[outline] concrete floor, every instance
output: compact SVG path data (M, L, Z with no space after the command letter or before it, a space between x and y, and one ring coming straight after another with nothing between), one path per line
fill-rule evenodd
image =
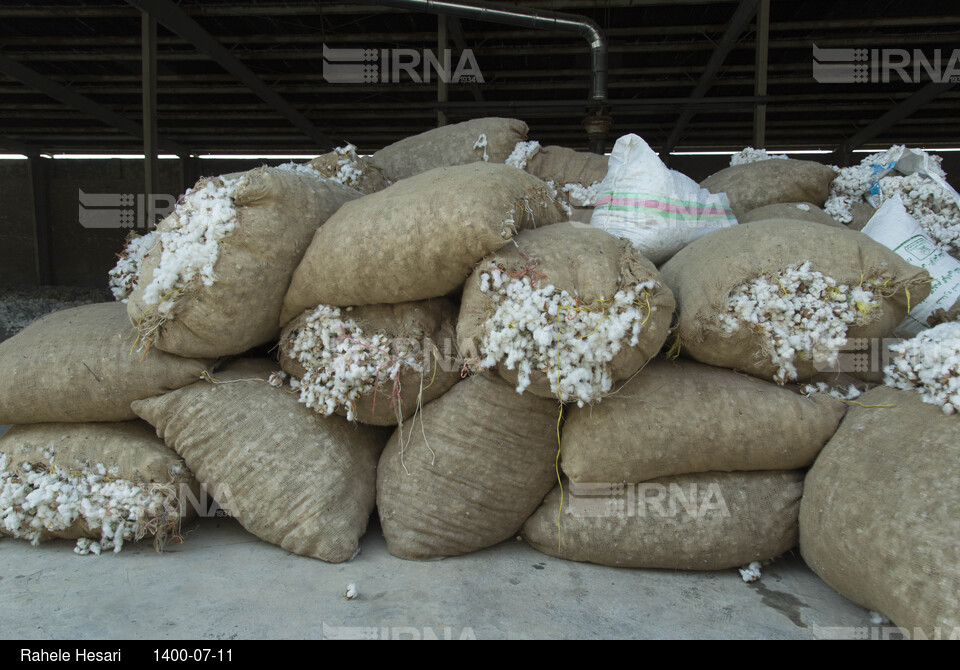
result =
M362 553L350 563L335 565L293 555L254 537L231 519L203 518L185 541L159 556L149 544L127 545L119 555L75 556L72 541L53 541L35 548L20 540L0 538L0 639L312 639L335 638L399 639L608 638L728 638L807 639L862 636L870 625L867 611L849 602L816 577L797 556L787 556L764 568L761 582L745 584L736 570L711 573L677 573L659 570L619 569L569 562L543 555L515 539L472 555L428 563L407 562L390 556L376 521L362 541ZM357 584L360 598L348 602L343 595L349 583Z

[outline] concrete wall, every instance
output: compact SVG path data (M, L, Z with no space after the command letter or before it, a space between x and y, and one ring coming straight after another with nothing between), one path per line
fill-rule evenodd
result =
M129 228L93 229L82 226L79 220L79 192L107 194L140 194L143 190L143 162L135 160L113 159L109 160L45 160L48 173L48 203L51 232L53 284L87 287L107 287L107 272L115 265L115 255L122 250ZM30 181L27 161L0 161L0 286L37 284ZM250 170L264 161L197 161L198 175L182 175L180 160L160 161L161 170L160 181L162 193L178 196L194 181L194 176L209 176ZM670 166L698 181L729 165L729 156L673 156ZM955 189L960 187L960 153L945 153L943 164ZM810 157L826 162L822 156ZM269 161L274 165L285 161Z
M145 190L142 161L122 159L96 160L47 160L43 161L48 174L47 201L51 233L50 243L52 260L53 284L88 287L107 287L107 272L116 264L115 255L122 250L126 236L132 228L88 228L80 224L80 190L87 194L140 194ZM0 241L0 285L37 284L33 214L28 161L0 161ZM160 193L177 197L185 190L180 161L163 159L160 163ZM201 177L248 170L259 165L262 161L198 161ZM122 208L126 211L136 211L136 205ZM136 221L139 230L143 230L144 221Z

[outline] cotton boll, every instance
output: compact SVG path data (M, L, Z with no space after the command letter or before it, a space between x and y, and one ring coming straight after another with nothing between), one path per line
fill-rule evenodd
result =
M760 162L772 159L787 159L788 155L771 155L764 149L757 150L752 147L748 147L737 153L732 155L730 161L730 166Z
M101 530L101 544L82 537L77 544L76 553L83 555L90 553L100 554L100 548L108 546L119 552L124 542L133 539L146 520L145 509L162 509L167 498L161 493L151 493L129 481L119 479L107 481L104 474L108 470L101 464L94 465L94 470L75 476L56 467L20 467L20 474L6 470L6 456L0 460L0 525L13 535L36 544L45 533L63 531L82 519L91 530Z
M884 381L886 385L904 390L912 389L917 391L925 403L941 406L946 415L951 415L956 411L960 397L960 322L948 322L919 334L912 339L890 347L890 351L898 356L884 371Z
M838 287L835 280L811 269L808 261L781 271L775 277L765 274L734 289L729 298L726 312L719 316L719 325L725 333L732 334L747 326L760 334L777 368L773 381L782 384L797 377L795 361L801 359L824 363L835 361L840 347L845 345L848 325L860 322L864 313L879 306L879 300L868 282L856 290L856 301L849 300L842 286Z
M530 384L533 370L541 371L547 376L553 393L563 401L573 398L580 402L593 402L610 389L606 367L620 348L627 333L640 333L640 323L647 316L634 306L644 292L656 287L652 282L621 290L611 300L592 306L578 306L573 296L550 285L536 288L528 277L514 278L496 271L493 286L481 284L480 289L498 306L485 324L480 350L483 356L479 367L489 369L499 364L510 370L518 369L517 391L522 393Z

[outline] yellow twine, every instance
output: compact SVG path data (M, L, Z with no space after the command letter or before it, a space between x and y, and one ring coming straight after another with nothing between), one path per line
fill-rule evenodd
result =
M895 404L883 405L865 405L859 401L851 400L842 400L841 398L841 402L855 404L859 405L866 408L886 408L895 407Z
M562 480L559 469L559 464L561 448L560 428L562 417L564 404L560 391L560 339L559 334L562 333L562 319L558 319L557 360L557 395L560 405L557 426L558 449L555 460L555 470L560 490L560 504L558 510L557 520L558 538L558 554L561 553L561 546L562 542L561 535L561 516L564 499L564 493L562 484Z
M142 322L145 316L152 310L162 304L164 300L172 294L182 291L184 289L173 289L161 297L160 301L147 309L140 315L137 326L137 337L132 345L128 355L132 354L137 344L141 338L141 334Z

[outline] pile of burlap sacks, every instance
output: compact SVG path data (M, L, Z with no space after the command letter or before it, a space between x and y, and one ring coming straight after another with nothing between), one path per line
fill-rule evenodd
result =
M960 419L921 402L914 392L879 387L848 403L824 393L801 394L795 381L876 386L876 374L854 379L798 357L790 384L774 384L777 370L757 330L744 327L731 335L716 324L729 295L747 281L805 263L849 286L873 282L879 300L849 329L848 338L886 338L929 290L927 273L822 212L835 172L814 162L781 160L731 167L708 178L701 186L726 195L739 223L698 238L657 268L634 244L583 223L592 203L569 195L598 185L607 173L606 157L526 144L527 125L510 119L479 119L413 136L365 158L334 152L298 169L262 168L237 176L235 229L220 240L210 279L191 278L153 300L143 299L166 263L161 240L140 257L127 301L74 308L41 319L0 346L0 423L16 424L0 441L5 466L0 532L38 542L54 537L83 538L77 551L119 549L123 541L151 537L159 545L181 539L206 494L252 533L292 552L336 563L354 557L375 507L391 554L425 561L477 551L519 535L541 552L572 560L639 568L719 570L770 560L798 546L811 567L844 595L908 628L960 625L960 459ZM145 500L117 512L117 496L97 498L100 507L57 498L86 476L88 498L122 481ZM173 214L158 228L175 229Z

